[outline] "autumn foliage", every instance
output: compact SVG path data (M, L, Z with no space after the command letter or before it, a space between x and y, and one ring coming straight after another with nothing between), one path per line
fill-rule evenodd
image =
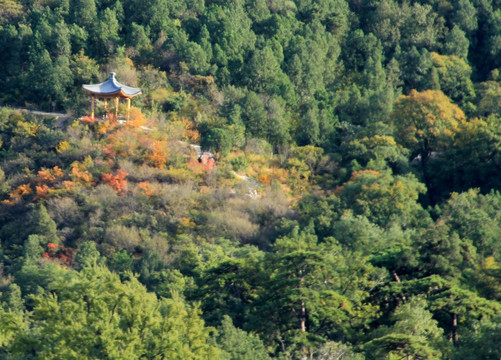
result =
M37 176L37 181L42 183L49 182L53 182L57 180L63 178L64 174L63 170L57 166L55 166L51 169L42 168L42 170L39 170Z
M81 118L81 122L86 125L91 124L95 124L97 122L97 118L95 117L87 116L85 116Z
M141 191L141 194L147 197L152 197L155 193L155 191L149 181L145 181L138 183L137 186Z
M130 109L129 119L125 124L127 128L138 128L146 126L147 122L145 117L140 110L141 109L135 108L134 107Z
M197 143L200 141L200 133L196 129L193 123L193 122L186 118L182 118L181 121L185 128L185 136L188 142Z
M103 135L106 134L114 129L118 126L118 122L116 121L114 116L112 115L107 119L103 121L98 123L96 128L96 132Z
M50 187L45 184L41 185L36 185L35 188L36 195L35 200L36 200L47 197L49 195L50 191Z
M32 193L32 189L30 184L24 184L20 185L9 193L9 199L4 200L3 203L10 205L13 205L19 203L23 198L25 196Z
M72 179L76 182L82 184L92 184L92 182L93 178L91 173L87 170L87 164L79 162L75 162L72 164L71 175Z
M167 162L167 157L168 153L167 150L167 146L166 141L154 140L150 145L148 149L148 153L146 154L145 159L148 163L152 164L153 166L161 169L164 168Z
M66 264L71 264L73 255L73 249L57 244L51 243L47 243L47 251L42 254L42 257L49 260L58 260Z
M124 195L127 190L127 181L125 178L129 174L121 169L119 169L116 174L117 175L114 175L110 173L103 173L102 175L102 179L103 183L107 184L113 188L118 192Z
M460 124L464 123L466 119L464 112L457 105L452 103L446 95L440 91L430 90L419 92L413 90L407 95L403 95L396 101L393 114L393 118L397 132L397 138L404 146L409 148L424 156L428 155L432 151L437 151L441 150L451 142L458 130Z

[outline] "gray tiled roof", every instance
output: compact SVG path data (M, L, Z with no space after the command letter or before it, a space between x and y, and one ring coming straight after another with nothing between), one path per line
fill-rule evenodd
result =
M129 97L133 97L141 94L142 92L140 88L135 88L127 86L122 84L116 80L116 73L112 72L110 74L110 78L104 82L99 84L86 85L82 85L83 89L87 92L91 94L98 95L110 96L114 95L126 98Z

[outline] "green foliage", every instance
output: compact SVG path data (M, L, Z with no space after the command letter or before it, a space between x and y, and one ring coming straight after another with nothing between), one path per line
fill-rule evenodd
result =
M264 275L262 268L262 258L264 254L258 251L251 251L245 259L228 259L219 261L214 264L206 264L207 268L200 275L198 282L198 288L194 290L192 295L197 300L201 300L203 304L202 308L205 318L209 324L217 324L221 322L225 315L229 315L238 326L242 327L249 319L249 314L253 307L251 306L255 300L257 295L257 291L261 290Z
M463 360L474 359L488 359L498 355L501 351L498 340L500 328L499 323L499 316L497 316L492 319L484 319L479 322L471 330L464 334L464 336L460 342L457 350L454 355L453 359Z
M59 244L59 239L57 235L57 228L56 224L53 219L49 215L45 206L41 202L33 211L33 225L30 231L33 235L34 234L40 235L39 239L43 240L43 245L50 243Z
M133 258L128 254L126 250L121 250L113 255L110 259L110 263L109 268L114 271L120 274L123 273L132 271L133 263Z
M445 355L443 351L445 343L443 342L442 331L438 326L437 322L433 320L432 315L426 308L426 303L424 299L412 298L409 302L397 307L392 317L394 323L389 329L380 329L378 337L372 340L364 346L368 359L376 359L388 356L389 358L398 357L412 357L424 359L431 359L441 357Z
M0 104L22 109L67 112L69 117L52 118L23 110L0 109L0 316L0 358L264 358L339 359L382 358L495 358L500 289L500 130L501 6L498 1L476 0L441 1L247 0L14 1L2 0L0 10ZM142 88L144 95L133 98L132 121L119 125L110 121L83 124L78 117L89 113L89 98L80 85L98 83L112 70L123 84ZM214 152L218 161L214 170L197 162L197 145ZM124 178L111 187L102 180L120 172ZM220 331L210 336L201 318ZM104 105L98 100L96 114L101 115Z
M97 15L97 10L95 0L79 0L72 3L72 7L70 13L70 17L73 22L82 27L92 27L96 19Z
M463 59L467 58L469 47L469 42L465 34L458 26L454 26L454 27L448 34L446 38L446 42L444 46L444 50L447 55L453 55Z
M358 258L346 259L340 252L338 245L331 238L319 244L315 236L303 232L278 239L275 244L275 253L269 256L267 269L271 272L265 288L266 292L258 303L258 307L253 319L253 326L268 336L272 336L275 341L281 341L291 356L312 352L327 339L339 339L350 334L348 328L362 325L373 313L373 308L363 302L371 282L370 277L373 270L370 266L359 267ZM357 280L350 275L357 266ZM351 320L351 326L346 326Z
M441 217L461 238L471 241L475 249L483 257L494 256L499 259L498 236L496 219L499 217L500 195L498 192L484 195L480 194L477 190L471 190L461 194L453 194L449 200L444 204Z
M245 170L250 164L249 160L246 157L242 156L238 156L238 157L231 159L230 162L234 170L238 172L239 171Z
M496 189L495 182L495 173L494 169L499 161L497 154L497 150L499 142L499 118L496 116L490 116L487 120L477 119L473 119L461 126L457 134L453 145L445 151L442 157L439 157L431 162L430 166L432 173L436 174L432 180L433 187L441 192L446 197L450 194L451 190L458 192L467 191L472 188L480 188L482 192L487 193L492 189ZM448 182L448 186L444 187L444 182Z
M100 254L96 247L96 243L89 241L82 243L75 257L76 267L81 268L91 267L97 265L98 261L100 257Z
M26 329L26 325L22 315L11 311L7 311L0 307L0 353L3 356L9 356L10 352L9 349L11 345L19 335L22 331Z
M439 325L444 331L450 341L456 344L460 335L464 330L469 328L478 320L482 318L490 318L497 313L499 306L497 302L488 300L471 291L464 289L456 283L444 279L436 275L405 281L393 282L389 288L383 290L380 295L383 296L396 296L392 301L418 295L425 296L430 310L433 314Z
M419 255L419 263L425 275L434 274L438 274L447 277L453 277L467 266L463 262L472 262L475 255L471 250L467 241L462 242L458 235L450 231L446 225L439 222L436 226L427 229L420 233L416 240L416 245Z
M231 133L227 130L222 128L211 128L205 135L203 141L201 145L204 149L208 149L213 151L224 157L228 154L231 149L232 145Z
M30 235L26 241L24 245L24 258L23 265L36 265L38 262L44 251L44 250L40 243L40 240L44 240L42 236L38 235Z
M248 88L258 93L266 93L272 95L280 95L287 98L287 91L290 91L291 86L290 81L281 70L279 63L270 47L266 47L261 50L256 50L250 59L245 72L247 77L246 82Z
M468 102L472 100L475 96L475 93L471 79L471 69L465 61L453 55L449 56L443 56L432 52L433 65L437 68L439 78L440 88L449 98L458 104L464 109L468 109Z
M9 288L4 296L5 301L4 304L4 308L12 311L17 313L21 313L24 309L24 303L20 287L16 284L9 284Z
M155 295L150 293L133 277L127 281L121 282L116 275L101 267L88 267L80 273L66 272L65 277L53 285L53 292L32 296L31 328L18 332L16 338L12 341L11 354L17 356L30 353L40 358L69 358L77 356L84 359L97 358L132 359L144 356L150 357L163 356L173 359L198 359L217 356L217 350L207 343L209 331L198 316L198 310L186 304L178 296L171 299L157 299Z
M403 225L414 221L421 211L421 207L417 202L419 194L425 193L425 188L414 176L404 177L400 176L394 177L386 171L382 173L374 170L362 170L353 173L349 181L344 184L337 190L345 208L351 208L356 215L366 216L371 222L384 227L390 226L394 221Z
M215 340L219 347L223 351L221 355L221 359L234 360L244 359L253 360L266 360L271 358L268 355L265 347L261 340L255 334L249 334L242 330L235 327L234 326L230 317L225 315L218 330Z
M408 163L407 156L407 149L397 144L394 138L390 136L384 136L376 135L371 137L364 137L360 139L354 139L344 145L342 149L346 160L355 161L362 167L378 167L377 164L387 164L398 169L406 168Z

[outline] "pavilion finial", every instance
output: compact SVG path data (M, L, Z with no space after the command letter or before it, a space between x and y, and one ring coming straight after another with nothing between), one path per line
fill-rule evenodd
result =
M116 75L116 73L114 72L110 72L110 77L111 79L115 79Z

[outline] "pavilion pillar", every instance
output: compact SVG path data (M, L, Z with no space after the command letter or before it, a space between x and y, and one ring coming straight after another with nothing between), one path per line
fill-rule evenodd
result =
M108 110L108 99L106 98L104 98L104 108L107 116Z
M91 118L94 119L94 115L95 103L95 98L96 97L92 96L91 101Z
M115 121L118 121L118 113L119 101L119 97L116 97L115 100Z
M127 116L126 120L129 121L130 119L130 113L131 103L131 99L129 98L127 98Z

